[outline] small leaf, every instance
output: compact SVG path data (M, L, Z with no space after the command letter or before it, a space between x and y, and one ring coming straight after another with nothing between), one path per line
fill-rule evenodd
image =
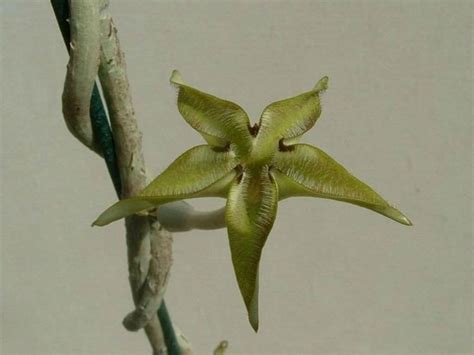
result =
M275 102L267 106L264 110L260 118L259 129L255 144L255 150L262 159L266 159L271 153L277 149L278 142L282 139L289 141L293 138L299 137L313 127L321 113L320 97L320 93L327 89L328 77L323 77L312 90L294 97Z
M232 152L217 152L207 145L202 145L193 148L184 153L176 160L161 174L146 187L138 196L119 201L101 214L94 224L102 226L129 215L135 213L155 207L162 204L178 200L201 197L226 197L230 184L235 177L236 173L234 169L237 165Z
M204 138L210 145L222 147L234 143L238 154L243 156L249 153L251 145L251 135L249 129L250 124L248 116L242 108L235 103L221 99L193 88L185 84L178 71L174 70L171 77L170 81L178 87L178 109L185 120L195 129L201 133Z
M332 199L350 203L372 210L405 225L411 225L409 219L399 211L390 205L370 187L353 176L343 167L321 150L312 146L303 144L296 144L291 151L279 152L274 156L272 174L278 186L280 199L295 196L308 196Z
M234 181L229 192L226 210L226 220L233 264L239 287L247 309L249 320L254 330L258 331L258 273L261 253L276 216L278 196L277 187L270 177L266 167L258 171L244 172L240 181Z

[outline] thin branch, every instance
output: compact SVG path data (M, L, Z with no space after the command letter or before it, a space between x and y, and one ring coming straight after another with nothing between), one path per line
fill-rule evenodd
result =
M172 238L171 233L164 229L156 220L151 226L150 240L151 250L151 257L148 274L144 284L142 287L140 296L136 305L136 309L125 317L123 323L126 328L131 331L136 331L147 325L156 315L156 313L162 302L169 276L169 270L167 269L171 263Z
M95 81L99 64L100 43L99 18L100 5L97 1L91 0L86 0L78 1L70 0L70 32L71 38L69 47L70 49L70 55L62 98L63 106L63 114L67 127L74 136L86 146L101 156L101 150L98 143L95 139L89 114L91 96Z
M91 77L95 79L98 63L98 52L97 39L100 34L100 26L97 26L98 14L108 6L108 0L88 1L68 0L50 0L68 51L71 53L63 96L65 120L70 130L83 144L97 152L103 152L110 173L119 197L122 193L121 184L113 139L99 92ZM134 229L128 233L129 257L136 254L142 255L134 265L139 267L131 267L131 280L135 301L138 297L139 285L143 275L147 275L147 268L146 257L149 253L150 245L146 243L150 233L147 229L149 224L141 221L136 223L128 221L130 226L136 225L143 228ZM153 350L154 355L165 355L168 351L164 346L160 324L153 318L146 328ZM160 308L159 317L169 336L165 340L168 345L169 355L178 354L174 331L164 302ZM86 98L90 95L90 82L93 86L92 97L89 102ZM126 87L128 83L124 75ZM151 282L154 272L149 278ZM142 147L136 147L139 152ZM92 133L90 128L92 120ZM89 110L90 120L87 114ZM153 265L153 259L149 262Z
M114 141L104 104L100 93L98 87L96 78L96 82L93 88L90 103L90 117L93 131L98 143L116 192L120 197L121 187L120 178L116 158ZM51 4L68 53L70 52L70 42L71 38L70 31L70 14L68 0L51 0ZM105 6L104 0L102 0L101 7Z
M213 211L196 211L194 207L184 201L177 201L160 206L160 207L156 213L156 215L160 223L167 229L172 232L182 232L189 231L193 229L209 230L225 228L226 227L225 218L225 208L221 208Z
M211 211L194 211L190 216L189 223L192 229L211 230L224 228L226 227L225 218L225 207L224 207Z
M99 76L109 111L112 128L114 134L119 168L122 184L121 198L132 197L145 187L146 183L145 165L142 150L141 135L135 117L130 95L125 60L119 44L116 29L109 14L103 12L100 20L101 44ZM162 270L149 270L150 266L155 267L153 260L150 264L150 238L160 238L164 235L160 229L152 228L149 218L140 216L130 216L126 220L129 272L129 279L135 304L140 305L140 293L147 276L151 278L163 272L168 274L171 264L171 259L164 261L159 265ZM162 331L155 312L145 328L148 337L155 353L163 352L164 344ZM166 286L160 283L165 282L167 278L152 280L158 290Z
M105 15L100 18L110 22L108 34L100 36L100 28L97 24L99 14L108 7L108 0L88 1L68 0L54 0L50 0L70 56L63 95L63 111L68 128L82 143L99 154L103 153L118 195L131 196L144 185L144 164L141 152L141 136L136 123L129 93L125 65L111 19ZM145 330L152 346L154 355L192 354L189 344L182 334L176 336L163 301L158 314L167 335L165 339L169 349L165 349L161 327L155 316L151 316L159 305L162 299L171 262L171 234L160 228L158 223L150 223L146 218L135 216L126 220L130 271L130 278L134 299L138 304L138 309L144 309L148 323ZM114 128L124 128L119 132L120 141L117 145L121 153L116 157L113 139L99 92L94 81L99 64L98 55L98 38L104 40L104 48L109 48L110 57L101 62L106 69L102 73L106 93L109 99L109 109L112 113L111 119L115 123ZM127 100L122 101L123 107L113 96L121 92ZM118 167L122 176L126 181L122 190ZM149 239L153 240L151 247L153 256L149 262L150 246ZM140 286L145 275L146 281L142 290ZM119 73L115 75L110 72L119 69ZM118 81L118 92L113 90ZM127 138L127 133L131 130L133 134ZM117 165L118 158L122 163ZM161 264L169 265L163 268ZM72 23L69 27L68 20Z

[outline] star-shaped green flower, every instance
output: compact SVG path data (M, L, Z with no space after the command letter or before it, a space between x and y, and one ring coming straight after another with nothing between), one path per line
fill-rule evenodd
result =
M412 225L407 217L391 206L371 188L356 178L320 149L306 144L297 144L298 139L315 124L321 113L320 94L327 89L328 77L322 78L313 89L297 96L270 104L264 110L258 124L252 126L245 111L235 103L218 98L186 85L178 72L173 71L170 82L178 87L178 109L186 121L201 134L208 144L197 146L185 152L137 196L116 203L101 214L94 224L102 226L131 214L154 208L159 205L178 200L202 197L226 197L226 221L233 264L238 284L246 306L250 322L256 332L258 328L258 271L262 251L276 216L278 201L293 196L307 196L327 198L350 203L370 209L405 225Z

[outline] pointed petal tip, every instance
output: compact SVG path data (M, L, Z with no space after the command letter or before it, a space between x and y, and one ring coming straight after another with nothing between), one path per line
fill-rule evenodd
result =
M314 88L314 90L321 92L323 92L328 89L328 83L329 79L328 76L324 76L324 77L320 79L317 83Z
M259 321L258 300L258 280L257 282L257 286L254 292L254 298L253 296L250 302L247 306L248 316L249 321L253 330L257 333L258 333L259 325Z
M413 224L409 218L400 211L397 209L393 207L388 207L384 212L385 215L390 218L404 225L408 226L412 226Z
M173 84L177 84L179 85L184 84L182 77L179 71L175 69L176 70L173 70L170 78L170 82Z
M413 226L413 224L411 220L407 217L404 215L403 215L400 220L400 224L401 223L407 226Z
M249 321L253 330L256 332L254 333L258 333L259 323L258 318L254 319L251 317L249 317Z
M108 223L103 223L103 220L102 222L100 217L96 219L91 225L91 227L100 226L98 227L104 226Z

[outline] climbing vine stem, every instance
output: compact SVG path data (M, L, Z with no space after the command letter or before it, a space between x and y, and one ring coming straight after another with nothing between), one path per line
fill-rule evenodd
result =
M121 197L122 186L115 148L114 138L109 124L106 111L97 84L94 82L90 103L90 118L93 132L93 136L97 141L99 152L105 160L108 171L113 183L117 195ZM159 318L167 350L169 355L180 355L180 351L174 329L164 299L157 313ZM68 0L51 0L51 4L53 9L68 52L70 52L71 30L68 22L70 15ZM154 353L159 352L155 348Z

